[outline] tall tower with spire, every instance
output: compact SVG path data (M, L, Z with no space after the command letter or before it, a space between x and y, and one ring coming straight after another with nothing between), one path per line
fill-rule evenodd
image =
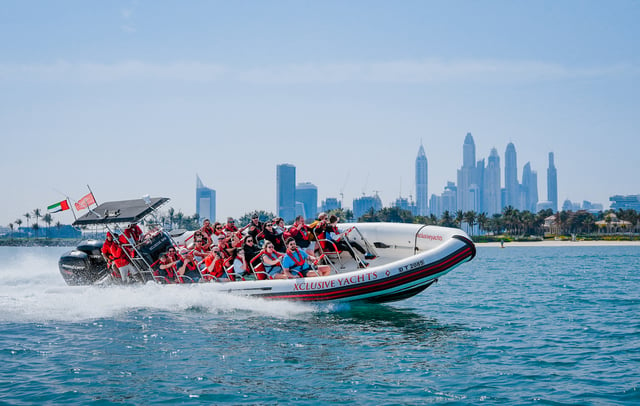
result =
M477 198L476 200L478 186L476 180L476 170L475 153L476 155L475 143L470 132L466 134L463 146L463 166L457 171L457 210L461 210L464 212L478 209Z
M558 202L557 179L557 172L556 168L554 164L554 153L549 151L549 165L547 171L547 200L551 202L553 211L556 212L558 209Z
M505 158L505 206L510 206L515 209L521 210L520 199L520 185L518 181L517 166L517 157L514 144L510 142L506 147Z
M429 214L428 209L428 161L421 141L421 143L415 163L416 200L417 208L417 214L421 216L426 216Z
M484 179L483 208L486 213L490 216L501 212L501 174L500 159L496 148L492 148L489 156L487 162Z

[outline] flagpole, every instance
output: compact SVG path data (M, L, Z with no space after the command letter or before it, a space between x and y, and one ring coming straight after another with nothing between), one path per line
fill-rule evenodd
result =
M74 218L74 223L77 219L77 217L73 207L73 204L71 204L71 200L67 195L66 198Z
M73 209L73 204L71 203L72 199L69 198L69 196L62 192L56 189L53 190L65 197L73 215L74 219L74 221L78 219L77 218L75 211Z
M97 200L96 202L95 196L92 191L89 185L87 183L87 187L93 197L93 199L96 205L98 205Z

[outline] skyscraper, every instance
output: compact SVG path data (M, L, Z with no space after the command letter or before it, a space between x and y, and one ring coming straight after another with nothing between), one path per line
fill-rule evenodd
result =
M490 216L494 214L501 213L501 176L500 159L496 148L492 148L487 163L484 176L483 205L483 210Z
M551 202L553 211L557 213L558 207L558 202L557 179L557 173L556 169L554 165L554 153L550 151L549 156L549 165L547 171L547 200Z
M428 162L422 143L421 143L415 163L416 200L417 206L417 214L421 216L425 216L429 214L428 209Z
M517 158L514 143L509 143L506 148L505 157L505 194L506 192L505 206L510 206L515 209L521 210L520 197L520 185L518 181L517 168Z
M216 191L205 186L204 185L198 175L196 175L196 213L198 214L200 225L204 219L210 219L213 223L216 218Z
M380 198L377 194L374 196L363 196L359 198L353 200L353 209L354 217L356 220L371 210L376 212L382 209L382 203Z
M530 162L527 162L523 168L522 183L522 195L521 193L522 210L526 210L536 214L537 202L538 204L537 178L537 172L532 170L531 171L531 167Z
M277 166L277 204L278 216L282 217L286 222L290 222L295 219L296 211L296 202L295 198L296 188L296 170L295 166L288 164L281 164Z
M303 213L301 213L307 220L311 219L315 219L317 214L318 200L318 194L317 187L313 184L309 182L304 182L298 184L296 188L296 195L295 199L297 203L301 203L303 208Z
M479 209L475 203L477 202L477 197L476 193L472 192L472 185L476 185L476 179L475 144L471 133L467 133L463 146L463 166L457 171L457 210L467 211Z
M337 198L333 198L329 197L322 201L321 207L321 211L327 212L331 210L340 209L341 207L341 200L340 202Z

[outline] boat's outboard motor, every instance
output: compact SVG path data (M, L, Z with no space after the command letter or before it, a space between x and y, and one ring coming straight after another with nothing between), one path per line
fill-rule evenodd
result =
M106 263L101 254L102 241L94 240L82 241L74 250L64 253L59 260L59 270L68 285L81 285L92 284L107 275L108 271Z
M143 243L138 247L140 253L148 264L150 265L159 259L160 255L173 245L171 240L169 236L163 232L159 233Z

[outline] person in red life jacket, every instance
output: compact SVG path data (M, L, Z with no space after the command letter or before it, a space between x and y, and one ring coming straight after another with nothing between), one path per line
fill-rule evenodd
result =
M311 231L304 221L304 217L301 215L297 216L293 225L289 228L288 233L295 239L297 246L305 250L308 254L313 255L314 249L314 241L311 240Z
M226 238L226 235L224 231L223 226L221 223L217 222L214 225L214 235L212 236L213 240L213 245L218 245L220 240Z
M224 231L228 234L234 233L238 232L238 229L233 218L232 217L228 217L227 222L224 227Z
M309 225L309 229L311 230L310 239L312 241L317 239L320 240L327 238L325 236L326 228L328 221L328 217L325 212L321 212L316 220Z
M170 262L175 262L176 264L184 259L183 258L178 252L177 252L175 247L171 246L168 250L167 252L167 256Z
M101 253L103 257L107 263L107 268L110 270L113 277L119 278L120 276L119 272L115 268L113 262L114 257L111 251L112 246L113 248L114 242L114 236L111 232L107 232L105 241L101 249ZM115 239L119 235L115 234Z
M266 241L264 247L263 254L261 258L265 270L271 279L289 279L294 277L288 270L284 270L281 264L281 260L284 256L284 255L276 251L274 245L271 241Z
M230 238L221 234L218 238L218 248L222 255L223 259L228 259L234 256L235 252L236 252L237 248L233 247L230 242Z
M101 253L103 257L107 263L110 268L111 264L111 263L114 257L111 253L111 248L114 242L114 238L112 233L111 232L107 232L106 234L106 238L101 249Z
M132 223L128 225L128 227L124 230L124 234L133 244L137 244L142 241L143 233L141 229L137 224L133 223Z
M262 233L264 237L266 244L266 241L273 243L276 251L283 253L286 251L286 248L281 234L277 235L274 231L274 225L270 222L264 223L264 229Z
M201 279L201 274L199 270L198 265L192 253L188 252L185 256L184 260L177 264L178 268L177 273L180 278L181 278L183 283L196 283Z
M200 232L210 238L214 233L214 228L212 227L209 219L205 219L202 226L199 230Z
M129 275L133 276L136 272L135 267L130 262L130 260L133 256L133 250L128 247L129 243L124 234L119 236L117 242L115 239L110 251L113 257L113 261L119 272L123 283L128 283L129 279Z
M162 253L158 262L155 267L154 276L157 276L156 280L158 280L164 283L172 283L176 282L177 270L178 261L171 261L166 253Z
M224 265L224 260L218 248L214 247L210 254L206 257L204 261L205 267L202 272L203 276L206 280L216 280L221 281L229 279L225 272Z
M299 249L297 246L294 238L289 238L286 243L287 249L285 256L280 260L283 271L291 273L295 277L305 277L328 276L331 271L330 267L327 265L319 265L317 270L314 270L308 262L308 260L315 261L319 260L316 257L309 255L304 251Z
M231 240L230 245L237 250L238 249L242 247L243 243L243 239L242 235L238 233L234 233L231 238Z
M258 214L253 214L250 222L248 226L248 230L247 234L253 237L255 243L259 246L259 241L263 239L262 232L264 225L263 223L259 221L259 217Z
M190 252L198 263L199 263L204 260L204 258L208 255L210 251L204 248L202 239L198 239L195 241L195 245Z

